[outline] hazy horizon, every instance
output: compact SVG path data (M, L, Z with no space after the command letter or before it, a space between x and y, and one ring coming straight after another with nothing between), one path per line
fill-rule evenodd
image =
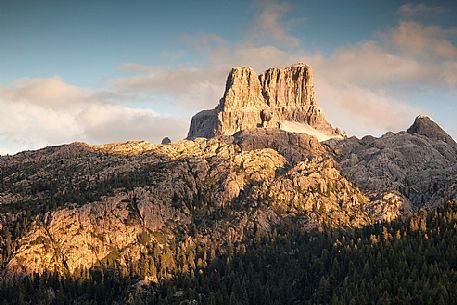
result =
M215 107L224 91L227 74L232 66L252 66L259 75L268 67L276 66L283 67L302 61L313 66L318 105L323 109L332 125L359 137L368 134L379 136L388 131L398 132L407 129L419 114L428 114L453 137L457 137L457 4L450 1L391 1L367 3L360 1L318 3L311 1L203 1L187 2L131 1L77 1L11 2L0 0L0 116L0 154L4 154L79 141L95 144L133 140L145 140L157 143L165 136L178 141L186 136L192 115L201 110Z

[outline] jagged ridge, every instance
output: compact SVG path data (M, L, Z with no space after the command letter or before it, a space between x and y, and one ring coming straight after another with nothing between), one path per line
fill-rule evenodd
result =
M381 219L391 219L401 216L399 209L405 207L402 198L396 195L371 199L360 191L355 185L342 176L337 166L316 139L308 135L288 133L277 129L254 129L229 136L222 136L208 140L180 141L167 145L155 145L145 142L134 142L97 146L79 144L57 147L0 158L0 167L10 185L4 185L0 191L0 199L3 203L2 226L10 227L25 215L24 206L31 213L21 234L17 236L13 254L6 262L9 270L15 272L40 272L55 268L62 272L72 272L81 267L89 267L101 264L114 255L121 264L128 264L128 260L123 258L139 259L145 236L163 245L185 237L194 225L200 237L222 246L226 240L236 241L253 235L253 230L268 231L292 215L303 222L303 228L315 228L324 224L341 227L359 227ZM16 166L23 168L20 173L15 170Z

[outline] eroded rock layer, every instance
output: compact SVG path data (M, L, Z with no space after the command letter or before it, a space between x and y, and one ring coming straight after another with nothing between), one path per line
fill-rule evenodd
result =
M318 106L316 101L313 82L313 73L310 66L303 64L297 64L291 67L281 68L270 68L258 77L253 69L247 67L233 68L228 77L224 95L215 109L201 111L193 117L188 135L189 140L199 137L209 138L220 135L231 135L240 131L258 127L268 127L277 128L281 126L281 122L290 121L298 122L309 125L317 130L326 134L338 136L340 131L334 129L327 121L324 114Z

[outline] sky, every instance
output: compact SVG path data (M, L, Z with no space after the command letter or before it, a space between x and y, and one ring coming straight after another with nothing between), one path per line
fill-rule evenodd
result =
M453 1L321 1L275 1L271 0L233 1L118 1L69 1L65 0L13 1L0 0L0 154L12 154L19 151L79 141L96 144L134 140L146 140L158 144L166 135L173 140L185 139L192 115L201 110L215 107L224 91L227 74L232 66L251 66L260 74L268 67L293 65L299 61L313 66L317 101L333 125L359 138L367 134L379 136L388 131L398 132L407 129L417 115L428 114L452 136L457 139L457 2Z

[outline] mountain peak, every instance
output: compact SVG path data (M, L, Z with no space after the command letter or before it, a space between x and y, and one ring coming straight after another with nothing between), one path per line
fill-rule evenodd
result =
M283 68L274 67L267 69L262 75L257 75L253 69L248 67L240 67L232 68L227 79L225 92L216 108L202 111L193 117L188 135L189 140L199 137L209 138L220 135L231 135L237 132L258 127L280 128L284 122L296 122L307 125L318 131L331 137L337 137L341 136L338 130L334 129L326 119L324 114L317 104L314 89L312 68L308 65L303 63L299 63Z
M413 134L419 134L435 140L440 140L457 148L457 143L453 140L451 136L444 131L429 115L420 115L416 117L414 122L407 130L408 133Z
M416 118L416 120L422 120L420 119L428 120L426 119L433 121L433 119L431 118L432 117L426 114L420 114L422 115L418 115Z
M295 64L291 67L305 67L309 68L311 67L307 64L300 62Z

